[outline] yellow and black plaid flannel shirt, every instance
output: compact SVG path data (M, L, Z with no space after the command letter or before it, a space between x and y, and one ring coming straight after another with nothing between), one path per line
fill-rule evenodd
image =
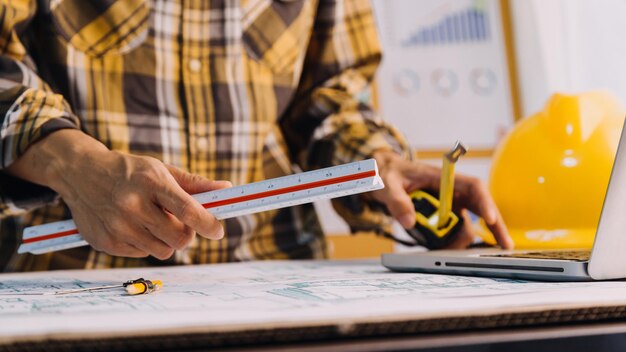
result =
M68 218L69 211L51 190L13 178L1 171L14 161L33 143L52 132L64 128L81 129L113 150L150 156L208 178L229 180L238 185L292 173L299 168L306 170L368 158L375 149L395 150L409 157L406 145L401 136L368 107L354 98L369 84L382 57L370 4L363 0L0 0L0 270L12 271L180 264L287 258L325 258L327 247L312 204L225 220L226 237L218 242L196 237L191 246L166 261L114 257L83 247L40 256L15 254L24 226ZM373 204L364 203L354 196L334 201L334 206L355 231L389 226L388 218Z

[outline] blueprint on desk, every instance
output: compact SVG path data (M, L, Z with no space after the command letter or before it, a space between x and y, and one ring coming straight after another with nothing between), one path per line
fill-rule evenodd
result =
M547 283L512 280L426 274L389 272L376 261L266 261L242 263L171 267L73 271L59 271L0 275L0 341L11 341L42 336L111 336L147 332L224 331L253 326L273 327L315 324L347 324L405 318L412 319L506 312L541 307L577 307L611 305L626 305L626 282ZM122 289L66 295L33 295L33 293L49 293L61 290L116 284L139 277L163 280L164 286L160 292L131 297Z

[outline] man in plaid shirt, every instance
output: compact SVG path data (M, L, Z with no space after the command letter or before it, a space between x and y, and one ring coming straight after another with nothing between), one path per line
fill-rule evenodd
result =
M325 258L326 242L311 204L240 217L219 222L188 195L283 175L374 157L387 188L368 195L342 198L332 202L354 231L371 230L388 233L392 217L408 228L415 222L407 191L420 188L437 190L440 170L414 160L402 136L355 96L368 86L382 57L369 2L361 0L0 0L0 270L15 271L202 263L260 259ZM70 212L84 238L92 245L43 255L15 254L24 226L70 218ZM483 217L502 247L513 246L499 214L485 187L475 178L457 176L455 203ZM472 230L468 225L451 247L462 248L472 242Z

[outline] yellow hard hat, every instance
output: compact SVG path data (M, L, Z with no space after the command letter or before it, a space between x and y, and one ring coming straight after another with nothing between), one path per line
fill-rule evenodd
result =
M576 95L556 94L550 98L543 111L518 122L496 149L490 174L489 187L517 248L588 248L592 246L621 131L626 114L624 109L613 95L605 92L592 92ZM493 243L492 236L487 236L484 240Z

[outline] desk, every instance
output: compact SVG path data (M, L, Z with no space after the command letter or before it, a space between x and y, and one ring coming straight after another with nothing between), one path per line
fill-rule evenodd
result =
M561 325L545 327L522 327L514 329L506 329L430 334L422 334L410 336L395 335L387 336L336 339L316 341L303 340L298 342L277 342L253 345L247 344L232 344L220 347L200 336L194 338L177 336L168 338L152 337L149 345L142 344L141 340L129 341L110 341L90 342L80 345L80 349L94 351L102 350L111 351L119 350L132 351L198 351L211 349L217 351L266 352L272 351L283 352L318 352L341 351L350 352L373 351L395 351L454 352L487 351L520 352L524 351L543 352L565 351L572 352L581 352L626 351L626 322L601 322L575 325ZM37 342L7 346L0 346L0 351L27 350L63 351L76 350L72 344L58 342L52 343ZM158 346L153 343L155 339L162 341Z
M336 350L347 352L376 351L409 351L440 352L444 351L455 352L485 351L522 352L551 352L560 351L577 352L626 351L626 323L599 323L582 325L535 328L502 329L497 331L488 331L448 333L433 335L409 336L386 336L377 338L357 339L330 342L326 341L266 346L231 348L227 351L256 352L274 351L279 352L326 352Z
M585 340L624 345L626 331L626 282L542 283L513 280L388 272L375 261L278 261L199 266L12 274L0 276L0 349L42 347L47 351L75 347L91 350L199 350L213 348L253 350L284 349L327 350L333 348L345 350L431 349L443 348L464 351L505 350L510 351L560 342L583 348ZM140 276L164 279L164 290L156 294L141 296L125 296L123 290L60 296L28 296L23 294L42 290L41 284L56 288L73 288L114 282Z

